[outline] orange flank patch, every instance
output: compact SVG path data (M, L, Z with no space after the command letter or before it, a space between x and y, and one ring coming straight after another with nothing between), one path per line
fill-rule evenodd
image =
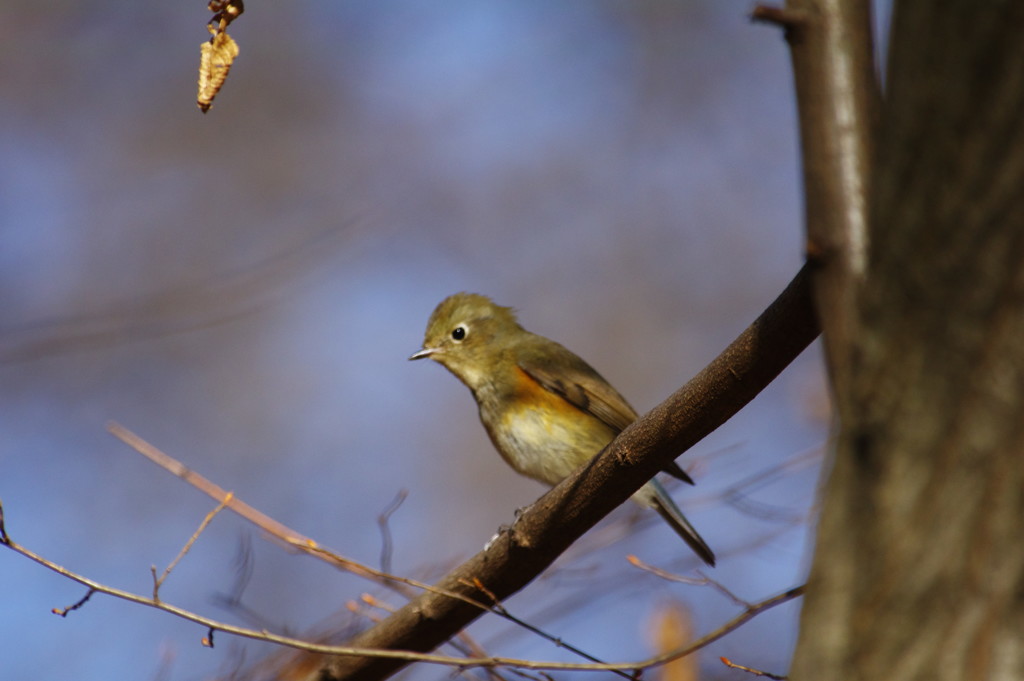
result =
M590 417L561 396L548 390L541 385L521 368L515 367L516 380L516 394L515 401L518 403L514 410L527 409L540 410L551 413L553 418L577 419Z
M484 423L497 449L509 464L520 473L551 485L555 484L592 457L614 437L614 432L598 419L577 408L560 396L545 389L521 370L517 370L516 395L507 401L505 407L495 421Z

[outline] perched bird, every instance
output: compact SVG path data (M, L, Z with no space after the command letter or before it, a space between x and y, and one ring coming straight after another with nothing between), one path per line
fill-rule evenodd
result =
M435 309L428 322L422 349L412 355L409 360L430 358L444 366L470 389L479 407L479 416L495 448L510 466L518 472L552 487L599 453L613 438L638 417L633 408L601 375L577 355L556 342L522 329L511 308L497 305L485 296L460 292L443 300ZM663 486L653 478L632 496L634 501L657 511L706 564L715 565L714 554L672 500ZM692 479L674 462L663 470L693 485Z

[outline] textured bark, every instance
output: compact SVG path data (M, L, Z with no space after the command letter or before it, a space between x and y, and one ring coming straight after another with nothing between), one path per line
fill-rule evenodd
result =
M870 178L880 101L873 47L870 0L791 0L781 15L789 28L786 33L791 49L800 126L808 259L814 266L815 299L819 307L830 376L835 383L845 385L850 368L848 350L858 332L855 318L856 296L866 274Z
M836 385L841 419L835 463L824 491L824 507L791 677L795 680L1024 679L1024 270L1024 4L1017 1L911 0L897 4L894 17L887 96L881 117L872 196L867 273L849 312L858 330L846 350L852 371Z

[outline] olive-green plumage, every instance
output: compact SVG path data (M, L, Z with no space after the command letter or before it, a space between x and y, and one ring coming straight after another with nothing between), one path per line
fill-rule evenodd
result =
M553 486L596 455L638 416L625 399L585 361L558 343L521 328L511 308L499 306L483 295L460 293L448 297L438 305L429 319L422 349L409 359L431 358L446 367L470 389L478 405L480 418L495 448L512 468L528 477ZM652 479L633 496L635 502L655 509L706 563L714 566L715 556L656 479ZM688 475L674 463L664 470L692 484Z

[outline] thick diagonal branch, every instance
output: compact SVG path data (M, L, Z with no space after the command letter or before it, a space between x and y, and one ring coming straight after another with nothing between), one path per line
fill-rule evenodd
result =
M772 381L820 333L810 294L809 275L806 266L755 322L697 376L625 430L598 458L551 490L520 516L513 529L500 535L495 542L444 577L438 585L441 589L465 594L475 600L504 599L527 585L573 542L657 473L662 467L728 420ZM482 614L479 608L434 592L425 592L383 621L352 639L351 646L426 651L434 649ZM407 664L400 660L349 656L330 659L311 679L383 679Z

